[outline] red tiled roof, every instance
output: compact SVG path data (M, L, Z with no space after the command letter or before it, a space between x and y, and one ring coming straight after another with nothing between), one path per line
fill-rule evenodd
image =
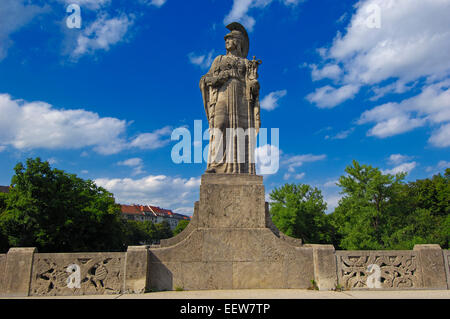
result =
M147 205L121 205L121 209L123 214L134 215L140 215L151 214L155 216L170 217L172 217L178 219L190 219L190 217L183 215L175 213L173 211L155 206Z
M142 211L140 210L139 206L135 205L121 205L121 210L123 214L134 215L143 215Z

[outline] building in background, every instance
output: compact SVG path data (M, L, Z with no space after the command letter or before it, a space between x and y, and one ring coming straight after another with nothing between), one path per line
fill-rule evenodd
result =
M10 187L11 186L0 186L0 193L9 193Z
M189 222L191 217L180 214L175 213L170 210L154 206L148 205L126 205L120 204L121 208L122 216L126 219L140 221L150 221L154 223L160 223L164 221L168 222L172 231L178 225L179 221L184 220L189 220Z

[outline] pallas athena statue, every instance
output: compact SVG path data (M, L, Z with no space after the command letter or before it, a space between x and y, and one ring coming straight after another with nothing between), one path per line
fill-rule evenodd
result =
M205 173L234 174L256 174L255 167L255 154L256 136L260 127L260 115L258 71L258 67L261 61L247 59L249 48L249 38L246 30L241 24L234 22L226 26L230 31L225 37L226 55L220 55L216 57L209 71L200 79L200 87L209 127L210 138L207 169Z

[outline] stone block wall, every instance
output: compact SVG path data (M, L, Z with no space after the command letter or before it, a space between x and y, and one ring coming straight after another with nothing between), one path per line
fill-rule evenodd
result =
M447 250L443 251L445 267L446 274L447 280L447 289L450 289L450 250Z
M446 269L444 263L444 256L448 255L448 251L442 251L438 245L416 245L413 250L404 250L364 251L336 251L338 283L346 289L389 289L393 290L408 289L448 289L448 264Z
M36 253L34 256L29 295L34 296L59 296L82 295L111 294L118 294L124 292L124 283L125 263L126 253L62 253L46 254Z
M38 253L35 248L11 248L8 254L0 254L0 296L62 296L104 294L143 293L157 283L166 290L172 290L179 286L186 290L195 289L287 288L305 288L310 285L310 280L314 279L320 290L330 290L339 285L347 290L366 289L391 290L418 289L450 289L450 251L441 249L435 245L416 245L413 250L381 251L335 251L333 245L304 245L300 250L311 253L311 257L306 260L301 256L291 259L268 259L257 262L242 260L235 262L231 259L212 262L192 261L191 255L188 262L182 262L188 257L178 256L178 260L164 264L158 263L154 258L163 257L154 254L150 246L134 246L122 253ZM183 277L175 277L175 273L183 273Z
M6 269L6 254L0 254L0 293L3 291L4 287L4 277Z
M0 255L0 296L18 297L31 296L64 296L87 295L133 293L143 293L148 287L148 246L129 246L127 252L68 253L38 253L36 248L11 248L6 255Z

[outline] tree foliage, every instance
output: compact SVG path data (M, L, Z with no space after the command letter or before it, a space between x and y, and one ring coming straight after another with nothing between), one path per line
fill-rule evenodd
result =
M291 237L300 238L306 243L329 243L332 239L332 230L325 212L327 207L320 190L305 184L286 184L280 188L276 188L269 194L272 201L270 211L271 216L274 223L280 231Z
M127 246L147 244L157 244L161 239L165 239L173 236L173 234L168 223L165 221L159 224L155 224L150 221L142 221L128 220L126 227L126 234L125 234Z
M448 249L449 231L450 188L448 172L445 177L439 174L430 179L419 180L408 183L403 182L406 174L383 174L379 169L366 165L360 165L357 161L353 161L353 165L346 168L347 175L341 176L338 183L342 190L343 196L331 217L332 223L337 232L339 240L337 244L338 248L351 250L366 249L412 249L415 244L429 244L436 243Z
M182 232L187 226L189 224L189 220L180 220L175 228L173 232L174 236Z
M0 227L7 238L9 246L36 246L40 252L105 251L115 251L124 249L124 229L119 206L115 204L114 196L102 188L95 185L93 181L80 179L76 175L66 173L61 170L51 168L48 162L42 162L39 158L26 160L26 166L19 162L14 169L15 173L11 182L12 187L6 199L4 208L0 216Z

